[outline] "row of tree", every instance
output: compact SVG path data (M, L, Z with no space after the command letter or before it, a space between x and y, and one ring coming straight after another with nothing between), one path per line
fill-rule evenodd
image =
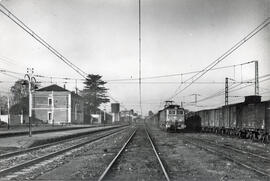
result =
M78 92L84 98L85 104L85 113L92 114L97 112L98 108L102 103L106 103L110 101L107 95L106 95L108 90L105 86L106 82L102 80L102 76L101 76L97 74L88 74L84 82L84 89ZM28 94L29 96L28 88L29 84L22 79L18 79L11 88L10 90L11 94L10 105L11 105L10 109L10 113L13 114L28 114L29 109L28 100ZM7 102L7 96L0 96L0 100L1 114L7 114L8 109ZM40 86L40 84L37 84L34 86L37 90Z

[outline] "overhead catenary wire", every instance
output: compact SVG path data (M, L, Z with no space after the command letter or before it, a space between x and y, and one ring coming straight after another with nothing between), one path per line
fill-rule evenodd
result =
M21 28L30 35L41 44L45 47L52 53L65 63L67 65L75 71L81 76L86 79L87 73L80 68L74 64L68 59L54 48L47 42L37 34L31 29L21 20L16 16L1 3L0 2L0 7L2 7L3 9L0 8L0 12L1 12L5 15ZM66 78L64 79L66 80L70 80L72 79ZM111 97L113 100L117 102L116 100ZM41 75L40 77L42 77ZM75 80L77 80L76 78Z
M232 47L224 53L219 57L212 62L200 72L199 72L190 78L185 81L190 81L191 79L191 83L190 83L183 88L178 91L173 95L167 100L170 100L185 90L189 87L196 81L212 69L218 64L240 47L251 38L259 32L268 25L269 25L270 21L270 17L268 17L258 26L249 33L242 39L238 42ZM181 85L176 89L179 90L178 89Z
M55 55L66 64L80 75L84 78L86 77L87 73L85 72L77 66L73 64L73 63L60 53L48 43L42 38L38 35L24 23L16 16L1 3L0 2L0 6L2 9L0 8L0 12L1 12L5 15L21 28L35 39L45 47L52 53Z
M0 58L0 62L2 62L13 65L17 65L16 64L1 57Z
M54 82L50 81L37 81L37 83L46 83L44 84L49 83L59 84L61 83L63 84L72 83L67 81L70 80L81 80L85 81L85 79L79 79L63 77L51 76L35 75L36 77L43 78L47 78L62 79L66 81L52 81ZM0 73L1 73L8 76L19 80L19 79L23 79L23 77L14 76L17 75L24 75L24 73L21 73L8 70L4 69L0 69ZM108 97L114 101L115 102L119 103L120 102L116 100L112 95L108 93ZM17 81L0 81L0 83L14 83ZM121 104L120 106L125 109L128 109L123 105ZM14 74L16 75L11 75ZM13 74L10 74L11 73Z
M3 63L9 64L14 66L14 65L22 68L26 68L25 65L24 65L20 62L16 61L13 59L6 57L2 55L0 55L0 62L5 62Z
M204 101L220 96L224 95L224 89L222 89L213 94L204 98L198 100L197 102L201 102ZM246 85L242 87L238 87L243 84L235 84L237 85L233 85L232 87L229 87L229 91L231 92L235 92L235 91L243 89L250 86L253 86L253 84ZM270 74L265 74L267 75L260 76L259 79L261 79L266 78L268 79L260 80L261 83L266 81L269 80L270 80L270 78L268 78L266 77L269 77L270 75ZM247 80L248 81L251 79Z
M141 84L179 84L179 81L156 81L152 82L148 81L146 82L141 82ZM202 82L196 82L193 84L223 84L226 82L216 81L206 81ZM137 84L137 82L108 82L108 84ZM251 81L247 81L245 82L232 82L235 83L255 83ZM192 82L190 82L183 82L183 84L188 84Z
M20 77L16 76L13 75L6 72L1 72L0 70L0 74L1 73L5 75L16 79L20 79Z
M142 77L140 77L140 102L141 102L141 87L142 81L141 83ZM190 84L194 83L192 84L196 83L192 81L188 82L185 82L185 84L189 84L192 83ZM140 65L140 67L141 67L141 66ZM155 82L155 84L156 84L156 83ZM140 103L140 104L141 104L141 103Z
M239 100L243 99L245 96L229 96L229 97L234 99L230 101L230 104L233 104L239 102ZM222 103L217 103L219 104L210 105L206 104L208 105L200 105L188 104L189 106L204 107L217 107L221 106ZM270 91L265 91L267 92L263 92L259 94L263 97L269 97L267 96L262 96L269 93L270 93ZM236 90L230 91L232 92L245 88L249 86L253 86L251 85L247 85L245 86L240 88ZM270 80L270 78L269 78L265 80L262 81L264 82ZM222 101L223 103L223 100Z
M240 87L238 87L242 85L247 83L244 82L251 82L249 81L254 80L254 78L252 79L244 80L243 82L239 82L239 83L232 82L232 86L230 87L229 88L230 92L234 92L248 87L253 86L253 84L248 84L244 86ZM216 97L224 95L224 89L222 89L211 95L198 100L196 101L199 102L203 102L207 100L212 99ZM262 83L270 80L270 74L266 74L264 75L259 77L260 81L260 83ZM187 105L194 106L194 102L184 102L186 106ZM199 105L199 107L215 107L214 105L208 106L203 106ZM157 103L151 103L154 104L160 104L160 102L155 102ZM216 104L216 106L218 106L221 104ZM243 97L245 96L240 96Z
M203 71L201 70L197 71L195 71L180 73L163 75L159 75L146 77L141 77L141 80L156 79L171 77L189 75L189 74L193 74ZM51 76L45 75L35 74L35 77L53 79L59 79L75 81L85 81L85 79L81 79L69 77ZM134 81L134 83L136 83L135 81L140 80L136 78L134 79L130 78L128 79L112 79L104 80L107 82L111 84L117 83L119 82L124 84L127 83L123 81ZM244 65L252 63L254 63L254 61L250 61L246 62L243 63L219 67L211 69L211 71L222 69L231 68L231 67L235 68L235 67ZM24 75L26 73L16 72L4 69L0 69L0 71L2 71L16 74L20 75ZM182 81L180 82L178 81L174 83L178 83L184 84L191 83L187 81ZM144 84L149 82L141 82L144 83ZM132 82L128 82L128 84L130 83ZM155 82L152 83L155 84ZM167 83L170 84L170 82ZM158 81L157 83L159 83ZM173 83L175 82L171 82Z
M171 77L182 76L191 74L195 74L203 71L201 70L197 70L199 71L193 71L181 73L170 74L162 75L151 76L145 77L141 77L141 80L154 79L166 78ZM253 63L255 62L253 61L249 61L247 62L243 62L245 63L231 65L225 66L214 68L209 71L212 71L222 69L231 68L231 67L235 68L235 67L248 64ZM127 79L110 79L105 81L110 82L127 81L136 81L140 79L134 78L129 78ZM187 81L180 81L184 83Z
M3 72L6 73L10 73L18 75L24 75L24 73L21 73L8 70L4 69L0 69L0 72L3 73Z

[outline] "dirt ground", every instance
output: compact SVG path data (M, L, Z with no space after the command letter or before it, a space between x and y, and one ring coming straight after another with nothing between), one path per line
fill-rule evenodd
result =
M234 163L217 156L199 148L189 144L183 141L181 137L183 135L191 135L193 134L179 133L169 133L161 131L155 127L151 127L152 135L157 146L159 151L160 156L165 163L170 175L172 180L244 180L266 180L266 179L257 174L242 167ZM197 134L194 136L202 136ZM217 139L216 137L211 139Z
M262 155L263 154L268 154L269 157L270 153L270 144L265 144L257 141L253 141L249 139L240 139L235 137L223 136L214 134L198 133L191 133L185 135L192 136L203 138L210 140L212 140L218 143L222 143L228 145L229 145L242 149L257 153L263 151Z

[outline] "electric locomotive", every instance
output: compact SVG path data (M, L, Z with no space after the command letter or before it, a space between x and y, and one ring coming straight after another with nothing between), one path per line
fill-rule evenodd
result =
M158 114L160 126L162 130L163 129L167 131L172 130L178 130L183 129L186 127L185 122L185 113L184 108L180 107L179 105L173 104L173 101L166 101L165 104L164 109L160 110Z

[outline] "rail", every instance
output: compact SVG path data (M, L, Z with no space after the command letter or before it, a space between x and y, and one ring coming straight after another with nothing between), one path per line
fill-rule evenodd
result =
M102 181L107 174L111 168L112 166L119 157L123 151L129 143L131 139L132 139L135 134L137 130L136 128L132 133L128 139L124 144L120 150L114 158L107 167L100 177L99 177L98 181Z
M109 164L105 170L99 178L98 181L103 181L106 176L111 168L122 153L130 142L134 136L137 130L136 128L134 131L124 144L120 150L117 154ZM147 135L147 137L156 156L161 167L165 177L167 181L170 181L170 179L166 170L163 163L160 158L155 147L151 137L149 133L145 127L145 131Z
M269 161L270 161L270 157L266 157L259 154L254 153L247 151L242 150L231 146L230 145L218 144L208 139L195 138L197 139L204 142L215 145L221 147L228 149L234 150L234 151L245 154L256 157L262 159Z
M150 142L153 149L158 160L163 172L165 176L167 181L170 181L170 179L167 172L161 159L160 158L158 153L157 152L156 147L155 147L151 137L146 127L145 130L147 134L147 136Z
M78 144L70 146L66 148L61 149L40 157L30 160L20 164L18 164L8 168L0 170L0 177L2 177L8 174L9 173L15 172L22 169L41 162L62 154L68 151L84 146L84 145L98 141L106 137L111 136L120 132L124 130L124 128L121 129L112 131L111 132L111 129L109 133L104 133L96 137ZM32 152L32 149L31 150ZM24 151L25 153L25 150Z
M66 142L72 141L76 139L80 139L90 135L104 131L107 131L120 128L122 127L113 127L111 128L102 129L98 130L94 130L90 132L86 132L81 134L81 135L74 137L73 137L58 141L55 141L51 143L39 145L39 146L32 147L25 149L24 149L17 151L12 152L3 154L0 154L0 159L9 158L9 157L18 155L32 151L37 150L44 148L45 148L59 144Z
M200 139L197 139L197 141L193 138L188 137L184 136L183 135L183 140L195 146L205 150L212 153L220 156L241 166L257 173L264 176L269 177L270 177L270 173L260 168L258 168L254 166L249 165L238 159L236 159L231 156L226 155L221 152L214 149L209 148L209 144L206 146L202 144L197 142L198 141L202 142L201 141ZM220 145L216 145L214 146L218 146Z

